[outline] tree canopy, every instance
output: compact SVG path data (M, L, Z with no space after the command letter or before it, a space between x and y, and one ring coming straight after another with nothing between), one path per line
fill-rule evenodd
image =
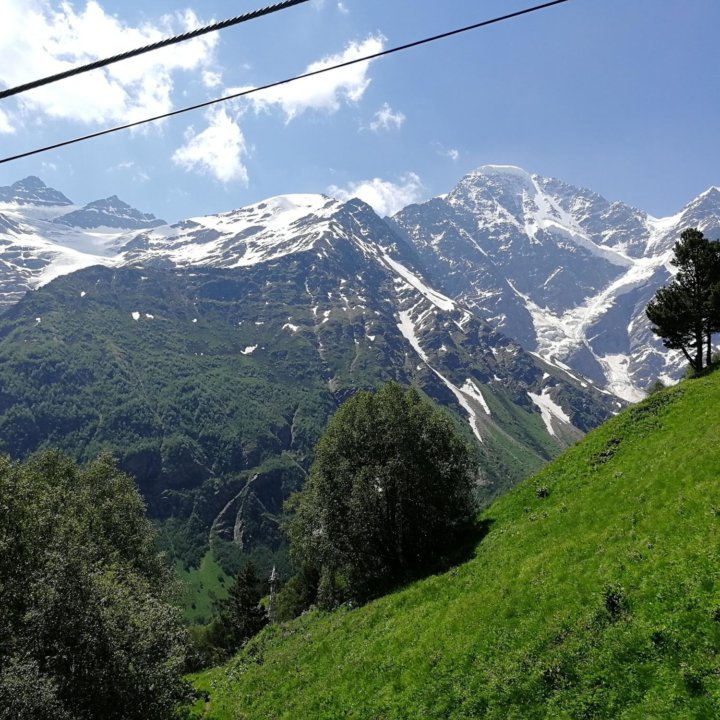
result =
M295 513L289 525L292 556L301 567L318 569L320 603L331 604L351 598L364 599L403 577L405 573L431 561L452 545L455 533L472 515L473 454L449 417L413 389L405 390L391 382L375 393L361 392L344 403L332 419L318 445L308 483L292 502Z
M682 351L694 371L698 372L711 363L712 347L712 335L720 330L720 242L708 240L698 229L687 229L681 233L681 239L674 245L674 257L670 262L678 268L677 276L666 286L659 289L645 311L652 324L652 331L663 339L665 347Z
M214 644L232 654L238 650L263 628L268 623L268 616L264 608L260 606L262 595L262 585L254 564L250 561L238 573L226 599L220 602L218 615L211 628L211 639Z
M49 451L21 464L0 456L0 716L23 720L76 720L94 718L109 720L164 720L171 717L178 702L185 699L187 688L181 677L185 654L185 634L168 597L173 585L172 576L156 552L152 530L145 517L144 505L131 479L118 471L112 459L104 456L82 469L60 454Z

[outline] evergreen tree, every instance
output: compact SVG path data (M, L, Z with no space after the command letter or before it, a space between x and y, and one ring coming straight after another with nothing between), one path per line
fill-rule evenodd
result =
M442 554L453 544L455 532L472 516L473 455L448 416L412 389L406 391L392 382L374 394L361 391L343 405L330 422L316 449L316 457L305 489L293 499L294 514L289 527L292 554L299 567L316 567L319 574L319 602L329 606L349 598L366 599Z
M254 564L250 561L240 570L229 592L229 596L221 602L218 616L213 625L211 633L214 644L224 649L231 654L238 650L263 628L268 621L266 611L259 605L262 597L262 587Z
M705 365L710 365L712 352L712 335L720 330L720 242L707 240L701 232L695 229L686 229L681 235L681 239L674 245L674 257L671 262L678 268L677 275L668 286L659 289L645 311L652 324L652 331L663 339L663 344L670 349L680 349L695 372L701 372Z

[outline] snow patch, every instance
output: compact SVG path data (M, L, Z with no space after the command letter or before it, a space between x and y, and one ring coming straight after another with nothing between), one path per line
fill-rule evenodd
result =
M533 402L540 410L542 419L549 433L553 436L558 437L553 424L553 420L559 421L565 424L572 425L571 420L562 408L550 396L548 388L544 388L541 394L537 394L529 392L527 394Z
M461 391L475 400L482 406L487 415L491 415L491 411L481 391L477 386L472 379L468 378L461 388Z
M387 255L383 253L382 259L397 273L403 278L406 283L418 291L438 308L447 312L454 310L456 306L454 302L446 296L441 294L425 285L420 279L404 266Z

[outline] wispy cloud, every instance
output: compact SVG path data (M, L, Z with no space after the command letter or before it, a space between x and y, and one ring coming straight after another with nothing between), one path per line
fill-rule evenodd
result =
M79 11L69 2L58 3L47 0L2 0L3 21L0 25L0 82L9 87L64 70L159 40L168 35L196 27L202 24L192 10L162 16L155 23L132 27L108 12L95 0L91 0ZM175 77L179 72L211 70L218 35L211 34L185 43L182 52L166 49L37 89L17 97L18 107L37 116L75 121L88 124L131 121L172 110Z
M370 62L361 62L354 65L282 86L259 92L249 97L248 100L257 112L268 111L278 107L285 115L286 121L289 122L308 110L316 110L331 113L337 112L343 104L353 104L358 102L363 96L371 82L368 73ZM328 56L309 65L304 72L312 72L378 52L384 48L385 39L381 36L372 36L361 42L351 42L341 53ZM238 92L250 88L233 88L227 92Z
M461 154L460 151L454 148L447 148L441 143L438 142L434 144L437 153L441 156L449 159L454 162L457 162L460 158Z
M402 112L393 110L387 102L375 113L373 121L369 125L370 130L377 133L383 130L400 129L406 121L406 117Z
M341 1L337 3L337 7L340 13L347 15L350 13L349 8Z
M377 178L350 183L344 188L333 185L328 188L327 193L343 201L353 198L358 198L368 203L380 216L390 216L410 204L418 202L423 198L425 190L420 178L417 174L410 172L401 177L397 183Z
M243 132L236 120L229 115L225 108L208 110L208 127L198 134L191 126L186 133L185 144L176 150L172 159L178 166L210 175L223 183L234 181L247 185L249 178L245 160L249 151Z
M11 123L9 118L6 113L0 110L0 134L11 134L15 132L15 129Z

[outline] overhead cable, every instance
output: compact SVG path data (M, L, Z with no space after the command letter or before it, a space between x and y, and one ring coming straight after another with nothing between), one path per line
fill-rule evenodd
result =
M178 115L258 93L284 85L361 63L366 62L484 27L543 10L558 5L569 2L571 0L555 0L515 12L398 46L334 65L322 68L289 78L185 107L152 117L99 131L36 149L0 159L0 164L6 163L131 128L173 117Z
M0 91L0 100L12 96L68 78L75 76L166 47L193 39L209 33L214 32L305 3L310 0L285 0L276 4L206 26L172 37L120 54L67 70L60 73Z

